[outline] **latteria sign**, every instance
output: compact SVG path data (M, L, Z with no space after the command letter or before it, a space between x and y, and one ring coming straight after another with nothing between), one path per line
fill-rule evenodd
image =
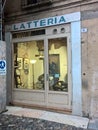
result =
M49 26L59 25L62 24L71 22L75 21L79 21L80 19L80 12L75 12L77 13L73 13L60 16L51 17L38 20L24 22L16 24L13 24L12 27L12 31L25 30L29 29L38 28Z

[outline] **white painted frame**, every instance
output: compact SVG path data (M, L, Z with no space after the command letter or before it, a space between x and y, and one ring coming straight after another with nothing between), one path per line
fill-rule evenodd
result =
M71 71L72 73L71 68L71 48L70 37L70 33L65 33L63 34L49 35L46 36L46 46L48 50L48 40L48 39L63 38L67 38L67 47L68 53L67 51L68 57L67 55L68 61L68 92L64 92L60 91L62 92L54 91L50 91L48 88L49 88L49 84L47 83L47 102L48 100L48 95L50 94L54 94L52 93L56 94L60 94L63 95L64 94L68 96L69 102L68 100L68 105L66 105L66 109L72 109L71 102L72 102L72 98L71 94L72 96L72 91L71 86L72 88L72 84L71 79L72 81L71 75ZM45 57L47 61L48 57L48 51L47 51L45 55L47 57ZM48 66L49 67L47 63L47 67L45 68L47 68L46 71L49 76L48 72L49 74L48 70ZM47 104L48 105L49 105L48 101Z
M71 25L71 35L72 51L72 93L73 91L72 96L72 112L75 116L76 115L82 116L82 87L81 78L82 80L81 73L81 59L82 61L81 56L81 22L79 21L74 21L76 22L72 22Z
M49 86L48 82L50 81L47 81L47 73L49 76L48 71L48 54L47 51L44 51L45 59L45 63L47 63L47 64L43 65L45 66L44 70L45 74L45 90L25 90L27 91L22 90L22 89L16 90L18 89L13 88L13 92L12 95L14 95L15 95L15 92L17 96L17 92L20 90L20 91L22 95L22 91L27 92L25 91L30 92L31 91L33 93L40 93L38 94L43 93L45 96L45 104L43 104L40 102L39 101L39 105L47 105L45 106L49 107L49 103L48 100L49 94L53 94L64 95L68 97L68 102L67 106L65 102L64 105L61 105L62 108L71 109L71 98L72 100L71 95L71 58L70 51L71 53L70 38L70 33L66 33L64 34L48 35L43 35L45 36L41 35L43 36L40 35L40 37L35 36L29 37L25 37L21 39L22 38L17 38L12 40L13 45L14 43L23 42L29 41L40 40L44 40L44 50L48 50L48 39L54 38L52 39L59 38L65 38L66 36L67 40L67 44L68 56L68 81L69 79L68 84L68 92L64 92L50 91L47 89L49 88L48 84ZM56 105L54 105L55 108L55 106L60 108L60 105L56 106ZM14 96L13 97L14 100ZM19 97L18 95L17 97ZM17 100L16 101L17 103Z

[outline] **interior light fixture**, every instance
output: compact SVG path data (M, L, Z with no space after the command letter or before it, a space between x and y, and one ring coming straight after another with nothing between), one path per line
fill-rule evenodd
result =
M34 60L30 60L31 65L32 64L35 64L36 62L36 60L32 59Z

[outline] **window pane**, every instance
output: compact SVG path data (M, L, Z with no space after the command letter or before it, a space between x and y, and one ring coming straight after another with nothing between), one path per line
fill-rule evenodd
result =
M43 91L44 87L44 44L43 40L39 40L41 41L35 41L20 43L14 43L14 78L15 88L20 88L31 89L35 89L37 90L42 89Z
M58 38L54 39L51 39L48 41L49 45L48 43L49 55L49 90L54 91L68 91L68 78L67 80L68 73L67 54L67 38Z
M38 0L28 0L28 4L36 4Z

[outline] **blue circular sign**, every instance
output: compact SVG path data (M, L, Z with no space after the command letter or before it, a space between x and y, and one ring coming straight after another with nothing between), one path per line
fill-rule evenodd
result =
M0 69L5 69L5 67L6 63L4 61L0 61Z

